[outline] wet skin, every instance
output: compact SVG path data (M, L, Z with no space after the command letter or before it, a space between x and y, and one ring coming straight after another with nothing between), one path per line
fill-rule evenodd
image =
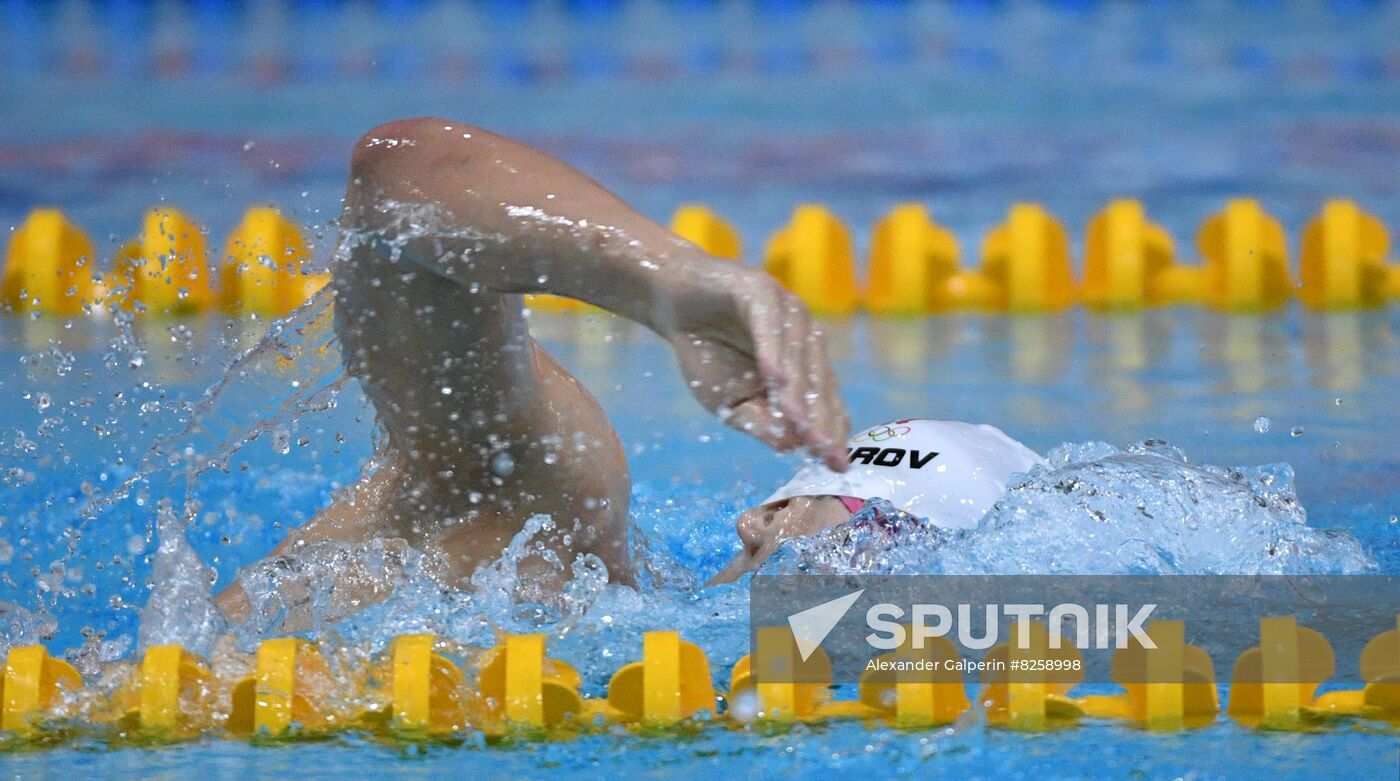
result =
M735 525L744 548L718 573L707 583L706 587L733 581L747 573L755 570L774 553L783 541L794 537L807 536L838 526L851 518L851 513L839 499L833 496L801 496L769 503L752 508L741 515Z
M426 569L448 587L460 587L480 564L496 559L531 515L550 515L554 528L542 535L546 550L567 564L580 554L596 555L619 584L634 579L626 532L630 478L619 440L595 399L530 337L522 309L522 294L551 293L576 298L643 324L670 343L691 391L705 408L778 450L802 449L843 471L849 424L827 356L824 337L801 303L763 272L711 256L635 211L585 175L520 143L459 122L422 117L388 123L363 136L354 149L333 279L337 329L348 371L361 381L386 435L385 447L363 477L271 553L279 557L317 540L354 542L397 537L425 554ZM540 554L521 561L523 590L549 594L566 578ZM249 600L237 583L218 596L221 607L237 621L249 614Z

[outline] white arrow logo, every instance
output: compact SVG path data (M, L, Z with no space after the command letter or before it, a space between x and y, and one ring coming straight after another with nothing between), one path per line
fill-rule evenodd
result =
M793 614L787 618L802 661L806 662L863 593L865 589L861 589L852 593Z

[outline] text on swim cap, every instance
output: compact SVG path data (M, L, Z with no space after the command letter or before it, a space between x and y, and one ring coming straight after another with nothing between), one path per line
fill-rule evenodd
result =
M936 452L930 452L922 455L920 450L906 450L902 448L884 448L862 447L848 450L849 461L854 464L858 462L869 465L876 465L886 467L895 467L904 462L906 456L909 456L909 466L913 469L921 469L940 454Z

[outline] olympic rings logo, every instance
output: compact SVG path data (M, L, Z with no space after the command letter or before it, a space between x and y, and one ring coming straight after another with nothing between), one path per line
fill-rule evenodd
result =
M896 438L901 437L911 432L911 428L907 426L899 425L894 426L886 425L884 426L876 427L853 438L852 441L857 442L868 440L875 442L880 442Z

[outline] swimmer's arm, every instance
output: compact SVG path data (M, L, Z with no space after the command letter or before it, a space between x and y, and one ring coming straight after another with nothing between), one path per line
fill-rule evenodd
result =
M565 164L527 146L473 126L437 119L408 119L381 125L359 141L352 157L352 183L346 202L346 215L353 226L393 238L412 259L465 286L481 286L497 293L552 293L582 300L641 323L666 336L675 329L672 301L688 277L695 285L711 281L701 278L733 269L638 213L600 185ZM438 222L415 239L405 220L420 225Z
M782 450L804 447L836 471L846 469L843 446L850 427L827 356L824 336L801 303L764 272L713 257L640 214L592 180L563 163L523 145L472 126L440 119L412 119L382 125L360 140L354 153L343 230L364 232L375 241L402 243L394 249L463 287L465 295L477 289L509 294L550 293L576 298L644 324L671 342L697 400L731 424Z

